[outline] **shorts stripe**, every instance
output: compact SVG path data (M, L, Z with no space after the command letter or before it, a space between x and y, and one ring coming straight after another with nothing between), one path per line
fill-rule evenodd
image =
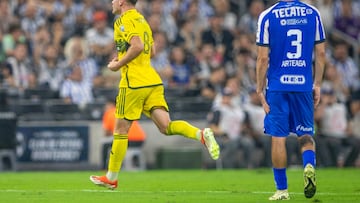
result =
M126 88L120 88L119 93L117 100L116 109L118 115L124 115L125 100L126 96Z

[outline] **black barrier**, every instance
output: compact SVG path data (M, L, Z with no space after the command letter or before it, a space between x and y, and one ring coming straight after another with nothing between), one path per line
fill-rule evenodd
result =
M88 154L89 144L89 130L88 126L31 126L29 127L18 127L17 136L18 145L16 150L17 154L17 160L24 163L29 162L54 163L70 163L87 162L89 158Z

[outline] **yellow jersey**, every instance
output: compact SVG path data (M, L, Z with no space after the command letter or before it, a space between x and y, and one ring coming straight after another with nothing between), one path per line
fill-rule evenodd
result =
M152 32L149 25L142 14L141 14L135 9L131 9L122 14L114 23L114 39L119 59L126 54L126 52L130 45L130 41L133 36L137 36L141 39L144 44L144 50L135 58L130 62L121 68L121 79L118 87L138 88L162 85L162 81L160 77L156 71L151 65L151 48L154 42L152 35Z

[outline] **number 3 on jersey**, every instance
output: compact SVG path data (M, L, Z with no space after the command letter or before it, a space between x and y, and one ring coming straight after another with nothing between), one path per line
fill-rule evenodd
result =
M297 29L290 29L289 31L288 29L287 35L288 37L295 36L295 40L292 40L290 45L296 48L296 51L294 52L287 52L287 55L288 59L297 59L301 57L302 53L302 34L301 30Z

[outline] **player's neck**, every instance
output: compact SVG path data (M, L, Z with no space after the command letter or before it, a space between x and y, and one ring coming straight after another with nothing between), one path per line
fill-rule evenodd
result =
M130 10L135 9L135 6L129 5L124 5L121 9L121 15Z

